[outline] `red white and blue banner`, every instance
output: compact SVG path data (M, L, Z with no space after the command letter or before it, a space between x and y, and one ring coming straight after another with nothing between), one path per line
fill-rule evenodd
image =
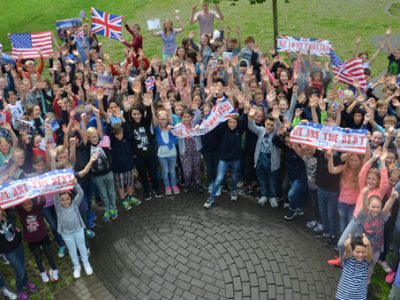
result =
M188 128L182 123L178 123L172 130L173 135L179 138L198 136L204 135L212 130L221 123L226 121L233 116L237 115L237 112L233 106L230 101L229 102L226 98L219 102L220 103L215 104L209 115L204 119L200 125L194 128Z
M91 32L100 35L104 36L118 40L121 40L122 36L122 20L123 16L116 15L101 11L92 7L91 9L92 15L92 28Z
M71 190L73 187L73 181L75 177L72 169L62 169L49 172L39 176L8 182L0 185L0 206L3 210L20 204L29 199L42 195Z
M290 142L298 144L303 144L322 149L332 149L333 151L366 154L368 139L367 135L368 131L365 129L346 129L334 126L328 126L309 122L306 124L298 124L290 133Z
M284 52L300 52L303 54L307 54L309 50L311 55L325 56L329 56L330 51L331 47L330 41L326 40L311 38L293 37L284 35L278 37L277 44L277 50Z

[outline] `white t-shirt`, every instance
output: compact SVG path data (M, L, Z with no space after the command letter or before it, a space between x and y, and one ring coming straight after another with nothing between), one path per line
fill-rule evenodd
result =
M24 112L22 105L20 101L16 101L16 105L8 104L8 107L10 111L12 119L12 124L16 118L19 119L23 118Z

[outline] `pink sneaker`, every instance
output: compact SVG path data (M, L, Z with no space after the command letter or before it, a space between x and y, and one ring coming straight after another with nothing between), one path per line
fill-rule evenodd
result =
M22 292L18 293L18 299L23 300L28 300L30 299L29 295L25 292Z
M176 194L174 195L180 194L180 190L178 186L176 185L172 186L173 193Z
M172 191L170 186L167 186L165 189L165 194L168 195L172 195Z
M392 284L395 278L396 274L395 272L390 272L390 273L386 275L385 280L388 284Z

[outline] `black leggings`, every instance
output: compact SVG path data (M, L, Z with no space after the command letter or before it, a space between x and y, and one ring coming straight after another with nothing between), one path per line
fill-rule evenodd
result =
M159 193L159 189L157 177L157 158L156 158L152 156L150 157L144 157L146 158L139 157L135 158L135 166L139 174L140 179L143 187L144 193L147 194L151 192L148 180L147 174L149 174L150 175L152 187L155 192Z
M34 256L35 260L36 263L41 273L45 272L44 265L43 267L42 252L43 252L47 259L52 269L55 270L57 269L55 262L54 257L51 250L51 243L49 238L47 234L46 237L40 241L29 243L28 244L29 249L31 250Z

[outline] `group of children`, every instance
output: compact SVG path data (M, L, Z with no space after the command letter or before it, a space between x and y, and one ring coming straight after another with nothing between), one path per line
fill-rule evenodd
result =
M310 208L312 218L306 225L331 248L337 248L339 255L327 263L343 267L336 297L340 299L366 299L369 280L376 262L387 272L386 281L393 284L391 299L398 299L400 292L400 222L397 185L400 180L399 158L400 148L400 135L397 129L400 116L400 90L398 82L400 51L391 46L391 28L386 31L386 45L389 52L389 73L363 91L357 81L342 91L338 86L338 77L332 78L330 65L312 56L298 53L284 57L273 50L266 54L261 53L252 36L246 38L245 47L241 48L239 26L236 39L231 37L231 29L214 31L213 20L224 18L217 5L215 11L210 10L206 2L199 13L195 6L190 21L200 23L199 45L195 40L193 32L178 45L175 38L185 27L178 15L181 28L174 29L171 19L165 21L163 30L153 34L163 39L162 59L146 57L139 25L125 25L132 37L132 43L122 40L127 47L123 61L118 61L103 52L101 45L85 23L80 34L68 31L66 39L49 60L49 76L43 72L45 61L41 55L37 68L34 61L20 57L15 65L2 63L0 74L0 106L2 117L0 133L0 151L1 183L40 175L55 169L73 169L77 180L73 190L30 199L17 207L0 212L0 252L16 272L16 288L19 299L29 299L27 292L38 288L29 281L25 265L22 239L26 242L33 255L43 282L58 281L59 275L48 228L52 231L59 257L63 257L67 248L73 264L73 276L78 279L81 274L80 258L87 276L93 273L89 260L88 238L94 237L96 215L103 206L102 221L109 222L118 218L118 206L128 211L145 200L171 195L195 193L206 194L204 208L210 209L223 192L229 192L231 202L243 195L254 196L259 206L288 207L284 218L288 220L304 215L306 208ZM289 133L296 125L308 122L354 129L365 129L370 133L366 155L334 152L291 142ZM173 129L179 126L188 129L196 128L212 114L213 108L228 100L238 113L203 135L179 136ZM98 87L98 76L113 76L113 88ZM367 52L353 54L363 60L367 79L371 73ZM8 290L0 273L0 287L7 298L16 299L16 295ZM393 250L391 266L386 261L386 255L391 245ZM43 253L51 269L47 272L42 260ZM140 182L142 188L141 201L136 190ZM97 203L97 211L92 206L93 198ZM204 162L205 176L201 172Z

